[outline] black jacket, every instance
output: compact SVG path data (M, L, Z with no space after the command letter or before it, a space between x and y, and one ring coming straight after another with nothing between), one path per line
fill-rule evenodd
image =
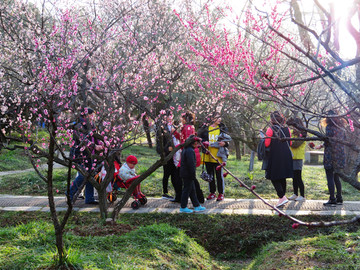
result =
M183 149L181 155L180 178L181 176L181 178L196 179L196 158L194 148L190 145Z
M277 180L287 178L293 178L293 163L292 154L289 145L289 141L282 141L278 138L290 137L290 133L288 127L281 127L276 125L271 127L274 133L273 137L278 137L271 139L269 156L268 163L265 175L266 179Z

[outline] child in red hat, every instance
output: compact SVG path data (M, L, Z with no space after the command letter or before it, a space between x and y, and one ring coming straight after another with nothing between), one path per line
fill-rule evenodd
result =
M126 181L136 176L137 176L135 169L135 166L138 162L137 158L133 155L129 155L126 159L126 163L123 164L120 169L119 173L119 177L124 181Z
M121 167L119 171L119 176L124 183L125 187L128 188L134 180L138 178L141 175L137 175L135 170L135 166L138 162L137 158L133 155L129 155L126 159L126 161ZM145 195L141 192L141 188L139 183L135 189L133 193L134 196L138 198L139 196L141 197L145 197Z
M132 164L132 165L136 165L138 162L137 158L135 156L131 155L129 155L126 160L126 162Z

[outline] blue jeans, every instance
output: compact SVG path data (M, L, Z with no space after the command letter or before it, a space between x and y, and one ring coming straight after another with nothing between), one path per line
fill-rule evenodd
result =
M81 186L81 185L85 179L85 178L82 174L78 173L70 188L70 199L72 200L74 195L78 190L79 186ZM85 186L85 202L86 204L94 201L94 189L93 185L89 182L87 182Z

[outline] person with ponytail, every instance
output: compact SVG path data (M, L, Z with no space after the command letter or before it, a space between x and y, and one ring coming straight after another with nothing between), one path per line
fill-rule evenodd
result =
M289 201L285 195L286 191L286 178L293 178L293 162L292 153L290 149L292 142L290 141L283 140L283 138L291 138L291 133L289 128L285 126L285 119L282 114L278 111L274 111L270 116L271 125L266 132L265 147L270 147L269 157L268 161L268 165L265 171L265 177L271 181L275 189L279 199L278 204L277 202L276 207L282 207Z
M346 122L343 118L338 117L338 113L334 110L329 110L327 113L327 117L321 121L321 125L325 128L325 132L327 139L323 144L316 147L316 149L324 148L324 157L323 162L326 175L328 188L330 196L328 202L324 203L324 206L333 207L343 204L342 191L342 187L338 172L345 167L345 150L344 145L339 141L343 141L345 139L345 135L344 126ZM336 190L336 197L335 194L335 188Z

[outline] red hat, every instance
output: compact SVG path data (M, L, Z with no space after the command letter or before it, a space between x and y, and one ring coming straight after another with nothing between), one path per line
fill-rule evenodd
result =
M138 162L137 158L133 155L129 155L126 160L126 162L132 164L136 165Z

